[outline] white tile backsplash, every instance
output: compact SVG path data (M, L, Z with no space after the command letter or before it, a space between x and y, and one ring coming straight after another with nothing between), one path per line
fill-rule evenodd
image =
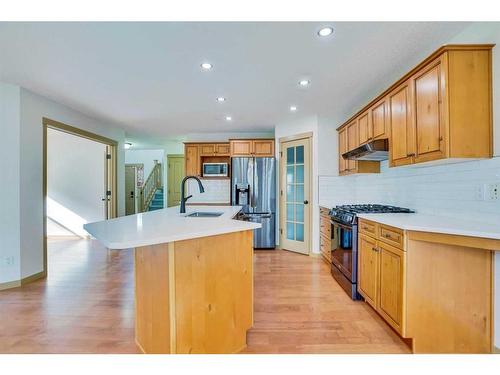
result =
M321 206L331 207L339 204L360 203L374 203L396 205L411 208L423 213L447 216L467 215L472 220L491 221L500 223L500 200L495 201L485 200L485 191L488 184L500 183L500 156L491 159L470 161L446 165L419 167L406 167L388 168L388 161L381 162L381 174L341 176L319 176L319 202Z
M230 203L230 179L201 179L205 192L200 194L197 181L191 178L188 182L187 194L190 195L191 194L194 196L188 200L188 204L191 203Z

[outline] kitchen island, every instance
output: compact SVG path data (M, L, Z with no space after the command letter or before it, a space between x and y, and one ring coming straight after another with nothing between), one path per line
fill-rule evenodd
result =
M136 342L144 353L236 353L246 346L246 331L253 326L253 230L260 227L259 223L246 222L233 219L241 207L227 206L197 206L188 208L186 214L179 214L179 207L175 207L84 225L85 230L110 249L135 248L135 282ZM206 215L208 211L221 216L207 217L188 216L196 212Z

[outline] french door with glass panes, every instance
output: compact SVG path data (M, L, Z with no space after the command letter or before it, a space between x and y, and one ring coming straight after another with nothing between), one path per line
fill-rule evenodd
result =
M280 178L280 200L281 204L280 235L281 248L305 254L308 254L310 250L310 224L311 219L309 202L310 198L310 138L295 140L281 143Z

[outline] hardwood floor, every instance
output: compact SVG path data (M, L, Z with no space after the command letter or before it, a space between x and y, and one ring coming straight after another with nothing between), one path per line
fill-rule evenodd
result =
M40 280L20 288L0 291L0 353L140 353L134 342L134 300L133 255L131 250L117 251L107 250L95 241L65 239L49 241L49 277L45 280ZM248 346L243 353L408 353L409 349L375 312L364 303L351 301L330 275L328 267L321 259L278 250L274 251L257 251L255 257L254 326L248 333Z

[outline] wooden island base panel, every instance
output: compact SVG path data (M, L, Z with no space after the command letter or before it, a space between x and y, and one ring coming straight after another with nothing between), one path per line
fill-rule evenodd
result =
M135 248L136 341L143 352L148 354L159 353L237 353L246 347L246 334L253 324L253 230L236 232Z

